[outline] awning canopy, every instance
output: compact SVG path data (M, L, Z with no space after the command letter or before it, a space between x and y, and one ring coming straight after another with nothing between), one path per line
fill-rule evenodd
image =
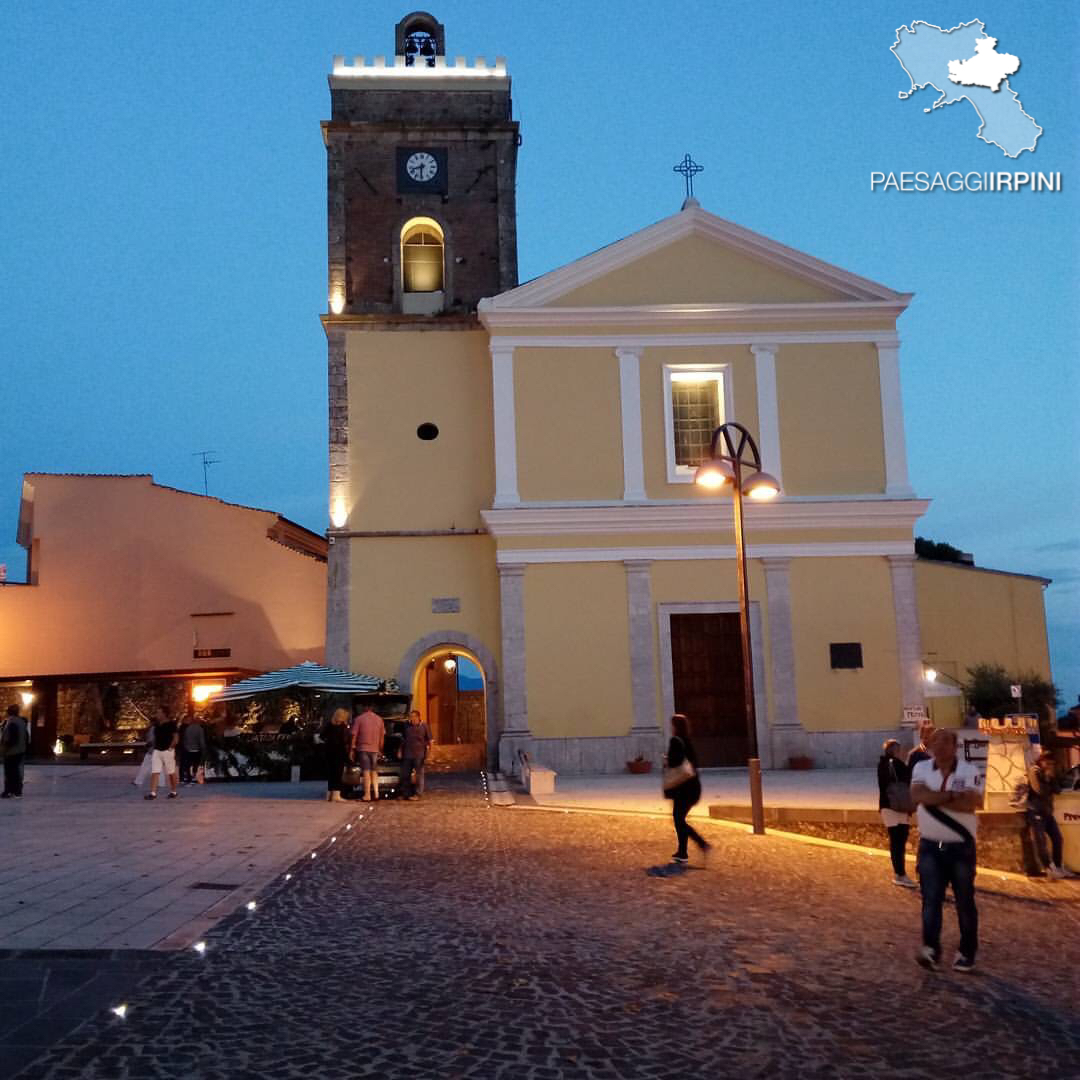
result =
M227 701L244 699L272 692L298 688L329 693L354 694L376 693L381 689L396 690L396 683L392 680L382 680L374 676L356 674L318 664L311 661L306 661L296 666L251 677L231 685L210 697L212 701Z

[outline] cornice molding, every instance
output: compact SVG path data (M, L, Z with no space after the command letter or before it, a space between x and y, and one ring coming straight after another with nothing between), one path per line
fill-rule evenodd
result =
M538 348L577 348L598 347L639 351L646 348L743 345L748 346L773 345L871 343L879 347L898 348L900 340L896 333L879 329L766 332L746 331L649 334L633 334L611 330L609 325L592 335L582 334L552 336L543 334L499 334L489 325L488 330L493 333L490 345L491 349Z
M734 544L718 546L591 548L507 549L496 552L496 565L503 574L513 567L542 564L624 562L628 560L687 561L737 558ZM910 546L909 541L876 541L872 542L781 544L754 544L751 540L747 545L747 557L751 559L825 557L890 557L905 553Z
M642 533L697 533L733 529L733 508L729 500L708 502L572 507L520 507L482 511L481 516L489 533L497 539L502 537ZM819 502L798 502L784 499L770 504L744 503L747 530L790 530L824 528L913 528L916 521L929 508L929 500L850 500ZM896 554L914 551L910 543Z
M790 303L665 304L655 305L578 307L485 306L491 302L484 300L479 307L480 321L493 332L505 327L608 326L665 325L682 326L706 323L718 325L754 322L785 323L839 323L847 319L873 317L895 319L904 312L907 301L884 300Z

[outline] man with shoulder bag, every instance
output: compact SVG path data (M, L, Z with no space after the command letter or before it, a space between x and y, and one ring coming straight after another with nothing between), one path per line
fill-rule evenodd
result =
M916 806L920 838L917 863L922 893L922 946L916 957L918 964L929 970L937 970L941 957L942 908L947 888L952 886L960 934L960 944L953 963L953 970L966 973L974 970L978 940L978 918L975 900L976 812L983 802L984 779L974 766L957 758L957 736L951 729L938 729L929 743L932 759L916 763L912 773L911 796Z

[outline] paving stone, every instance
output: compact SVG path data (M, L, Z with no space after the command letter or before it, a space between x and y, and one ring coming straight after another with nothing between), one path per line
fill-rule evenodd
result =
M478 782L439 776L421 803L384 803L290 868L261 893L255 911L237 910L208 932L205 957L188 950L168 955L129 992L130 1012L124 1022L91 1021L55 1045L21 1074L22 1078L183 1076L304 1080L320 1077L647 1080L694 1077L841 1078L988 1076L1004 1079L1076 1075L1080 1038L1074 998L1080 951L1080 884L1064 883L1054 896L1024 883L999 883L979 896L982 948L978 975L927 974L913 963L919 928L919 896L892 887L882 860L767 836L760 838L705 822L715 849L710 864L667 879L645 876L671 852L671 824L652 818L488 808ZM946 910L946 956L957 934L952 909Z

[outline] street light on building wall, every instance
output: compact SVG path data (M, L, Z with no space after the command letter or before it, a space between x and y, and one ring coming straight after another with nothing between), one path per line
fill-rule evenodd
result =
M743 676L743 693L749 755L748 765L753 831L757 834L764 834L764 814L757 737L749 617L749 592L745 548L742 499L744 495L756 501L769 501L780 493L779 482L763 470L759 450L748 430L737 422L729 422L715 428L710 445L709 458L695 472L695 483L711 491L724 494L729 490L733 497Z

